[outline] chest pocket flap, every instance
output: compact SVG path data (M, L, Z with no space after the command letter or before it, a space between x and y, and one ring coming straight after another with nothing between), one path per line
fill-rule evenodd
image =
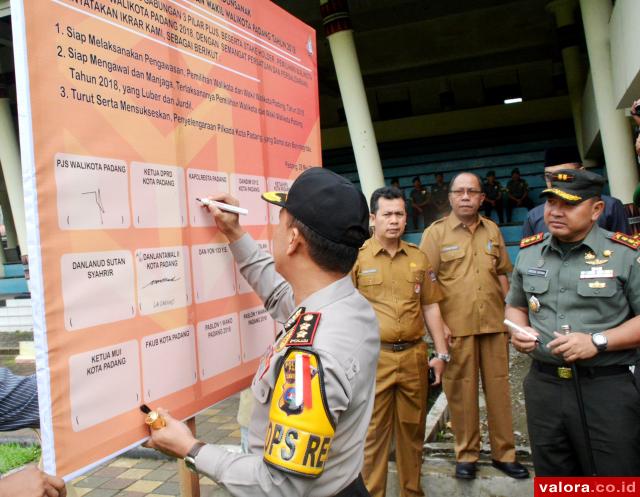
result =
M441 251L440 256L441 261L444 262L448 262L463 258L465 254L464 255L464 251L460 249L455 250Z
M578 283L577 293L583 297L611 297L615 295L617 291L617 280L612 278L597 280L580 280ZM606 285L603 288L602 285Z
M531 276L526 276L523 280L523 290L528 293L541 294L547 292L549 288L549 281L547 278Z
M358 286L363 286L382 285L382 275L380 271L374 272L360 272L357 276L357 280Z

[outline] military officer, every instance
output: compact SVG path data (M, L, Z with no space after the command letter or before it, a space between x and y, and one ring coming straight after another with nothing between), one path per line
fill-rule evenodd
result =
M435 274L425 254L416 246L402 240L407 218L402 191L384 186L374 191L370 200L371 218L374 229L373 235L361 248L351 274L355 285L363 296L371 303L376 313L380 327L381 347L376 376L376 394L373 413L367 436L363 474L366 485L373 497L384 497L387 485L388 456L392 435L395 435L397 469L402 497L424 496L420 480L427 408L429 358L425 340L425 321L434 340L436 355L431 361L438 385L445 365L449 358L442 319L438 303L442 298L442 293L437 283Z
M636 362L640 322L640 242L620 233L611 233L600 228L596 223L604 208L601 196L604 178L588 171L568 169L553 173L550 187L542 192L547 197L544 218L550 232L523 239L507 299L506 317L527 330L528 335L512 330L511 341L516 349L532 356L532 368L523 382L529 430L535 468L537 476L579 476L589 474L590 457L584 433L570 363L575 363L595 468L598 475L639 475L640 469L640 394L628 367Z
M282 208L273 239L273 256L260 250L257 244L239 225L237 216L209 206L218 227L227 238L241 272L264 302L265 307L276 320L287 323L276 341L266 352L252 382L254 406L249 429L249 454L232 453L222 447L197 441L186 426L159 409L166 418L166 427L152 431L151 446L184 458L187 466L212 478L235 496L255 496L284 497L369 496L360 474L365 439L374 399L375 370L379 349L378 325L370 304L355 290L349 274L361 246L368 236L368 209L363 195L350 182L326 169L314 168L303 172L292 185L288 194L274 192L263 194L264 199ZM226 194L219 194L212 199L230 203L237 202Z

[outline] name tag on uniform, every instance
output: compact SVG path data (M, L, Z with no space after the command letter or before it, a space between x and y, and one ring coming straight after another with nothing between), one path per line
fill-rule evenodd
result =
M535 276L542 277L546 278L548 274L548 270L547 269L535 268L528 268L527 273L528 276Z
M366 269L368 270L363 270L358 274L363 275L370 274L378 272L377 271L377 269Z
M459 249L459 246L455 245L453 245L451 246L443 247L441 250L441 252L447 252L457 250Z
M581 271L580 275L580 279L588 279L609 278L614 278L614 274L613 270L605 270L601 267L595 267L588 271Z

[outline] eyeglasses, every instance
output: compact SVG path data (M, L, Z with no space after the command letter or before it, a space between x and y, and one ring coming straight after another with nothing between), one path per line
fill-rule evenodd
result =
M456 197L462 197L466 194L470 197L479 195L483 193L482 190L470 189L459 189L457 190L451 190L450 193Z

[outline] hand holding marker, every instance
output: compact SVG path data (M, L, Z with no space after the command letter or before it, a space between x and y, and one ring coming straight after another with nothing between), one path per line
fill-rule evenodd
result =
M511 321L505 318L504 323L504 324L512 328L518 332L528 337L533 339L538 343L542 343L540 339L531 333L520 326Z
M203 198L205 199L197 198L195 199L205 206L213 205L220 209L225 211L243 215L248 215L248 209L240 207L209 199Z

